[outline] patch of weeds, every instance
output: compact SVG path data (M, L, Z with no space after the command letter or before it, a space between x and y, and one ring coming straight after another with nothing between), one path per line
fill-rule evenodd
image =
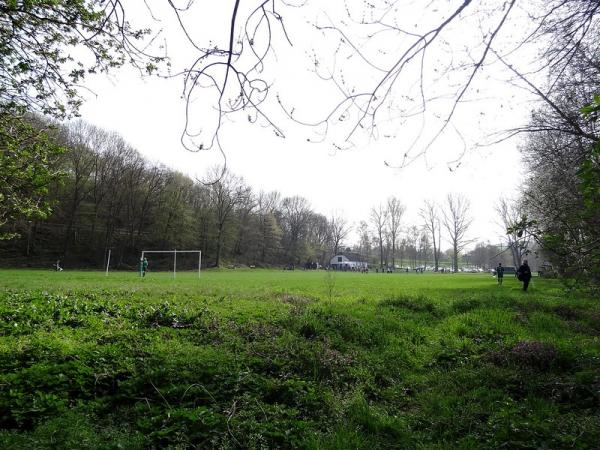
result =
M168 302L164 302L157 306L152 305L138 312L141 322L147 326L156 327L187 328L191 327L194 322L202 315L202 311L199 313L190 313L186 310L182 310L173 305Z
M540 302L536 300L529 300L527 301L521 300L513 304L510 299L506 299L508 306L513 306L517 311L522 313L529 314L536 312L542 312L546 311L546 307Z
M269 350L270 357L255 362L254 368L267 374L272 377L276 377L284 379L293 378L302 378L311 382L319 382L330 386L334 385L341 386L354 380L355 375L351 372L356 363L356 354L351 351L342 352L332 347L328 340L300 340L296 339L285 342L280 342L269 349L260 349L262 354Z
M557 368L563 368L570 365L570 358L566 355L561 353L553 344L539 341L521 341L509 348L504 348L497 351L491 352L490 357L493 362L498 365L512 365L523 369L544 372Z
M322 417L327 413L329 408L327 403L324 399L325 394L319 384L298 378L291 378L282 380L276 379L270 379L263 391L263 403L274 405L278 404L288 406L299 411L302 417L317 419Z
M566 411L595 410L600 406L600 377L597 372L580 372L576 374L575 379L553 380L544 384L540 389L542 395L547 398L551 398L555 402L561 405L561 408Z
M397 447L403 447L402 443L406 443L409 441L408 426L396 417L390 417L383 411L370 405L360 393L351 401L346 410L344 419L346 423L351 424L371 437L371 442L383 444L382 446L386 446L392 443Z
M291 322L291 326L297 329L299 335L306 339L311 340L319 339L328 341L337 348L345 348L351 343L359 345L366 348L370 348L381 345L386 341L386 337L380 323L367 320L362 320L347 314L337 313L328 308L314 310L308 312Z
M440 310L436 306L430 299L422 295L416 297L402 296L386 299L378 303L378 306L395 310L407 310L416 313L428 313L435 317L439 317L442 315Z
M552 311L557 315L563 319L570 321L577 320L581 317L581 313L577 310L567 305L560 305L553 308L552 307Z
M466 299L461 299L454 302L451 307L451 310L456 313L465 313L471 311L480 307L482 302L478 299L472 298L468 298Z
M335 293L336 281L336 276L332 270L328 270L325 275L324 279L325 291L329 303L332 303L334 298Z
M460 337L465 337L471 339L476 344L497 345L502 343L503 339L503 334L491 324L486 324L474 319L473 317L467 317L457 328L457 335Z
M377 322L366 320L361 320L350 315L337 313L327 310L321 310L316 313L317 317L327 331L329 336L332 340L336 340L335 344L341 347L345 347L347 343L354 343L364 347L369 348L382 345L385 341L385 334L380 328Z
M339 425L332 431L326 434L309 436L307 442L302 446L310 450L328 450L351 449L377 449L379 446L374 443L371 437L365 435L358 430L351 426L345 425Z
M213 443L218 442L220 438L227 434L227 416L206 406L201 406L188 408L184 407L170 407L166 410L158 406L154 406L148 409L146 405L140 404L139 417L136 424L138 430L145 435L154 448L179 448L188 447L192 442L201 447L214 448Z
M318 381L331 385L352 379L349 369L354 364L355 358L350 354L345 354L332 348L325 343L314 348L303 348L298 355L298 367L303 375L310 375L314 381Z
M20 427L31 426L62 412L76 403L107 395L116 395L120 382L127 379L132 375L134 368L133 359L128 357L129 350L122 345L98 346L78 349L78 354L62 354L59 349L45 348L38 346L24 349L20 358L28 361L27 367L13 370L0 375L0 384L3 388L0 392L0 412L0 421L6 428L16 425Z
M528 397L518 402L511 399L506 399L499 404L487 422L487 426L480 431L481 437L486 443L489 448L585 448L593 448L597 445L592 443L597 437L586 436L599 421L594 419L582 421L580 417L569 415L561 415L556 404L546 399Z
M600 310L592 310L588 315L588 320L586 321L589 326L594 330L597 332L600 332Z
M0 397L0 428L29 428L67 410L69 403L68 395L66 391L67 386L59 386L54 385L51 390L56 392L49 392L48 386L35 386L23 384L18 380L9 385L10 380L3 378L0 382L5 386ZM56 377L59 373L46 370L44 375Z
M320 324L313 318L309 316L303 321L300 326L298 331L299 335L307 339L312 339L316 338L321 331L319 326Z
M235 447L253 449L290 448L303 448L302 444L306 435L310 433L315 425L313 421L303 416L296 408L278 403L265 403L247 396L243 396L234 402L227 410L229 414L228 435Z
M564 323L570 330L576 333L589 335L592 336L596 336L600 335L600 330L596 330L591 326L585 323L575 320L568 320Z
M305 307L314 302L314 300L310 298L303 296L292 294L285 293L280 296L280 301L286 304L289 304L296 307Z
M440 369L447 369L467 365L473 355L469 349L465 348L444 348L436 354L433 361L426 365L426 367Z
M22 335L29 334L37 329L50 330L58 326L73 328L85 327L92 323L99 318L104 319L110 319L116 317L120 314L120 308L104 299L100 299L94 294L87 293L70 292L66 294L57 294L45 292L26 291L19 293L11 293L5 296L0 303L0 335Z
M196 317L190 330L188 330L188 339L196 344L209 344L218 345L222 344L227 337L227 334L233 326L228 326L214 314L210 313L204 313Z
M525 312L518 312L513 316L513 320L518 323L522 325L527 325L529 322L529 314Z
M322 380L330 378L337 381L339 379L346 379L350 377L349 368L355 364L356 358L351 352L343 353L335 349L328 345L323 345L322 350L317 355L317 360L319 364L319 374Z
M252 342L264 340L268 340L280 337L284 331L279 327L269 323L252 321L254 322L235 323L233 326L234 332L247 342Z
M115 448L125 448L133 450L147 448L147 444L143 435L120 423L112 424L106 423L98 424L96 418L88 416L82 412L76 411L69 411L51 418L46 422L40 425L32 431L20 434L0 431L0 447L4 449L48 449Z

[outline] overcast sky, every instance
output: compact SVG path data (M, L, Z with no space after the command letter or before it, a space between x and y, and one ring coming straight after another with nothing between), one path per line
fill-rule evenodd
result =
M523 177L518 149L519 139L491 146L476 145L488 141L488 133L522 124L529 116L529 98L521 90L504 82L499 68L491 67L477 79L457 111L451 128L409 165L400 169L388 166L401 165L405 153L419 154L423 147L410 147L423 125L423 116L398 119L388 111L376 136L353 136L353 146L343 145L346 129L331 127L322 143L314 143L321 129L303 127L287 119L271 106L286 137L282 138L260 122L249 124L247 112L225 120L220 135L228 166L236 174L241 175L254 190L278 190L285 196L299 195L307 198L316 211L326 215L341 214L351 222L368 221L370 209L394 195L407 206L404 225L420 224L417 212L427 198L443 203L447 193L463 194L471 201L473 221L470 238L498 243L502 235L494 209L499 196L516 197ZM183 172L201 179L209 166L223 163L223 156L215 150L192 153L184 149L180 141L185 115L181 78L142 78L132 69L121 69L110 77L98 76L89 80L88 87L93 91L80 111L83 119L103 128L116 131L150 160ZM323 12L318 1L304 7L285 10L284 19L294 47L284 46L281 33L274 35L276 53L268 59L264 76L272 85L272 93L280 96L286 105L298 111L302 119L315 120L327 112L340 95L331 82L323 81L323 73L314 74L315 53L321 69L325 68L351 86L372 85L378 74L337 48L339 35L314 31L314 25L331 23L331 17L344 17L335 9ZM132 22L150 26L166 40L174 71L189 66L194 59L194 51L182 40L180 31L167 11L152 10L160 22L149 20L145 7L140 6L129 18ZM207 40L226 48L231 1L186 12L190 29L198 33L192 37L207 45ZM428 89L432 97L455 91L457 81L452 74L435 76L437 69L460 57L459 53L448 53L441 47L430 52L426 63L430 73ZM191 119L194 129L210 130L214 120L210 95L199 91L194 97ZM484 33L486 22L471 16L455 26L445 38L460 46ZM447 112L449 103L445 100L432 103L421 142L427 142L440 125L435 120ZM406 1L398 16L409 22L428 27L418 2ZM384 64L402 47L396 44L372 49L365 44L361 51L386 55L378 63ZM417 88L407 80L396 84L392 94L400 98L412 96ZM459 167L455 160L466 150ZM477 30L466 37L464 28ZM362 30L358 25L346 31ZM415 74L407 70L407 77Z

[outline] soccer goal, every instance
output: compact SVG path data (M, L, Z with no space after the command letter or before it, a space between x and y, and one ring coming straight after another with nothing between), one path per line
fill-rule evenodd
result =
M141 257L142 261L148 254L173 254L173 278L176 278L177 270L177 254L183 254L198 253L198 268L197 266L198 273L198 277L200 277L201 271L201 262L202 258L200 250L145 250L141 252ZM140 269L140 276L142 276L142 272Z

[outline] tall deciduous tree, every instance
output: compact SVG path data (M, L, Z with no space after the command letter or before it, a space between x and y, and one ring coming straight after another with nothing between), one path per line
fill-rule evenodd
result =
M433 255L434 259L434 270L437 272L439 268L439 263L441 251L441 225L438 206L432 201L426 199L424 206L420 209L419 214L423 221L425 229L431 237Z
M275 191L267 192L261 191L256 199L257 205L257 232L258 236L255 256L254 257L254 262L259 261L266 263L273 263L280 250L282 232L281 227L277 219L277 213L281 200L280 193Z
M419 228L415 225L411 225L406 232L406 239L408 254L413 268L416 268L418 266L419 252L419 247L421 234Z
M65 153L64 158L68 160L66 164L69 170L70 175L66 182L65 190L69 196L68 202L69 206L65 219L66 223L66 230L63 243L63 258L67 255L73 229L77 222L79 210L82 202L91 186L89 182L91 176L94 169L94 154L90 149L89 142L96 128L88 125L84 122L80 121L72 124L59 134L59 139L63 141L63 145L69 148L69 151Z
M495 207L500 219L505 232L506 242L511 253L512 258L512 262L515 267L519 267L528 251L531 239L530 233L521 233L514 227L521 221L526 214L521 202L510 202L505 198L501 198Z
M306 239L308 234L308 225L311 218L311 210L308 202L305 198L298 196L284 198L281 203L281 217L283 232L283 250L288 263L298 264L303 261L306 255L307 245Z
M429 234L422 231L420 236L419 243L419 250L420 258L423 263L423 266L426 267L429 260L431 249L431 243L429 239Z
M369 227L366 221L362 221L359 223L358 230L359 239L358 250L359 254L368 261L371 254L371 239L369 231Z
M387 231L391 244L391 257L392 267L396 267L395 261L397 245L397 242L400 230L402 217L405 211L405 207L399 199L395 197L390 197L387 201L387 214L388 218L387 225Z
M312 212L309 218L307 234L307 253L305 263L312 263L317 262L324 265L331 257L332 239L332 235L329 221L326 216L318 213Z
M329 232L331 240L333 255L338 255L340 246L345 238L347 237L351 230L351 228L346 219L341 215L337 214L333 214L329 220L328 223Z
M387 209L381 204L377 207L372 207L370 214L370 220L375 232L375 233L379 248L380 262L380 268L383 269L384 263L384 246L385 230L388 220Z
M212 181L209 188L211 203L215 215L216 233L216 245L215 266L220 267L226 228L233 216L233 213L238 206L247 199L250 194L249 188L245 184L241 178L231 173L228 169L224 169L220 167L214 167L210 172L207 178Z
M471 241L465 237L472 222L470 215L470 202L463 195L458 195L448 194L446 200L446 207L443 211L443 223L449 236L452 246L453 271L458 272L458 258L459 254Z
M598 145L600 134L598 126L598 111L600 104L600 33L596 32L580 43L569 59L569 65L562 71L552 70L552 91L548 94L544 93L545 103L533 113L530 121L524 128L531 131L521 149L528 172L523 199L523 204L528 217L520 222L526 226L513 227L512 231L516 231L525 235L531 232L562 273L600 284L600 213L598 192L600 188ZM565 32L563 26L555 32L549 57L553 57L565 44L558 37ZM588 23L591 29L597 30L598 21ZM567 30L573 26L570 16L565 24ZM596 10L600 10L596 2Z

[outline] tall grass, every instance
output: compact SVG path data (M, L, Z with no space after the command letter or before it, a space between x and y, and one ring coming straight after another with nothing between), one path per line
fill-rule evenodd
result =
M555 280L535 280L530 292L522 293L518 281L509 279L500 287L487 275L337 273L329 278L322 272L239 270L183 274L150 273L144 280L131 273L23 271L0 271L0 448L310 448L315 449L390 448L595 448L600 427L600 304L583 293L566 293Z

